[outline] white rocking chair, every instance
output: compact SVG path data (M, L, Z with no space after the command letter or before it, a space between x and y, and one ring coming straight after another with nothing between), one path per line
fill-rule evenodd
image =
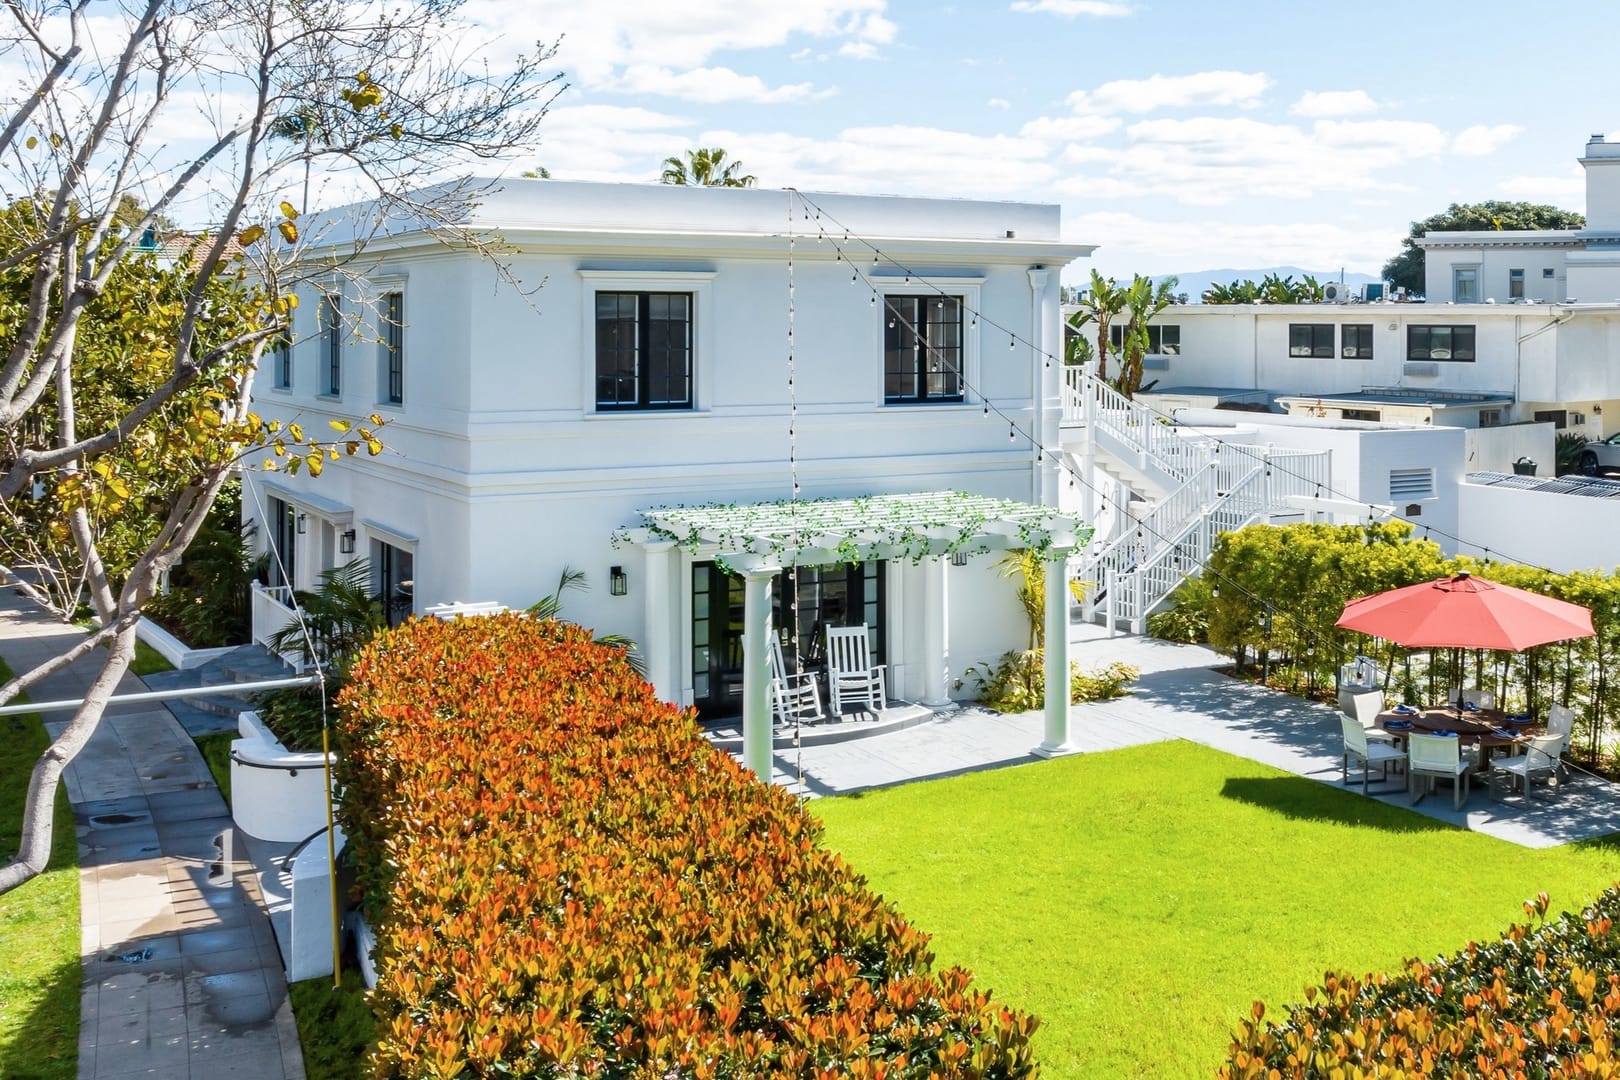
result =
M779 639L772 633L770 652L770 686L772 717L775 726L788 726L799 722L819 720L823 714L818 686L814 673L788 673Z
M844 702L864 701L869 711L876 712L886 705L886 665L871 663L867 629L865 625L838 628L830 627L826 630L829 695L834 718L841 718Z

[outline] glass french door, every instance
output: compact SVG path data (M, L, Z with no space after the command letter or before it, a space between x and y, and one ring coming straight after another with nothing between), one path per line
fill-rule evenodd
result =
M795 644L804 670L815 670L824 664L825 628L866 624L876 662L883 663L885 640L885 562L875 562L824 567L801 567L776 576L772 584L772 624L783 644L784 660L791 669L795 664ZM744 617L744 585L742 577L724 572L714 562L700 562L692 566L692 663L694 703L701 717L734 716L741 713ZM793 582L797 582L797 638L792 634Z
M269 571L270 583L277 586L295 584L296 519L297 509L282 499L272 497L268 499L269 537L271 546Z

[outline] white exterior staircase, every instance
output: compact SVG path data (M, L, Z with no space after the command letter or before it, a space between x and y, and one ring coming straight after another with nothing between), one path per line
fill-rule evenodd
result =
M1104 538L1100 533L1073 563L1073 576L1087 585L1082 617L1141 634L1148 615L1187 577L1200 572L1219 534L1274 517L1299 518L1298 499L1330 491L1330 453L1266 447L1203 435L1167 423L1159 413L1124 396L1082 368L1065 370L1063 430L1064 448L1072 466L1083 470L1087 461L1145 501L1145 509L1134 510L1130 500L1118 499Z

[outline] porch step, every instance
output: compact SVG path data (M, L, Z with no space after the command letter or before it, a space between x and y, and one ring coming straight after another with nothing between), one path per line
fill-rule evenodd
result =
M249 695L224 692L233 685L289 676L293 673L289 667L257 645L245 645L193 670L165 672L145 677L143 681L153 690L205 687L220 687L222 692L166 702L166 706L192 736L235 730L238 714L253 707Z

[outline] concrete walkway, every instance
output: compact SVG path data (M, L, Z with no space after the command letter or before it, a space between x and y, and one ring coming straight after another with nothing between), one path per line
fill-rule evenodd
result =
M1129 697L1072 708L1071 741L1084 753L1171 739L1185 739L1339 787L1342 740L1338 710L1225 676L1213 669L1231 661L1210 649L1122 635L1109 639L1101 628L1078 624L1071 631L1074 659L1087 669L1118 660L1141 667L1142 677ZM775 751L774 781L816 797L983 769L1041 762L1031 751L1043 738L1043 718L1039 712L1004 715L970 707L909 729L862 740ZM1552 800L1529 800L1519 795L1497 802L1477 787L1458 812L1447 787L1413 807L1399 777L1377 798L1427 816L1536 849L1620 832L1620 786L1589 776L1577 776Z
M190 1080L219 1077L288 1080L305 1076L279 952L252 889L251 876L220 865L214 838L230 826L229 813L194 743L166 709L133 706L110 710L88 745L64 774L79 836L82 980L79 1076L83 1080L120 1080L141 1075ZM66 650L82 633L46 617L10 590L0 590L0 655L18 673ZM29 696L38 701L83 697L94 676L98 653L32 687ZM57 712L44 717L54 735L70 714ZM127 675L120 693L144 690L140 680Z

